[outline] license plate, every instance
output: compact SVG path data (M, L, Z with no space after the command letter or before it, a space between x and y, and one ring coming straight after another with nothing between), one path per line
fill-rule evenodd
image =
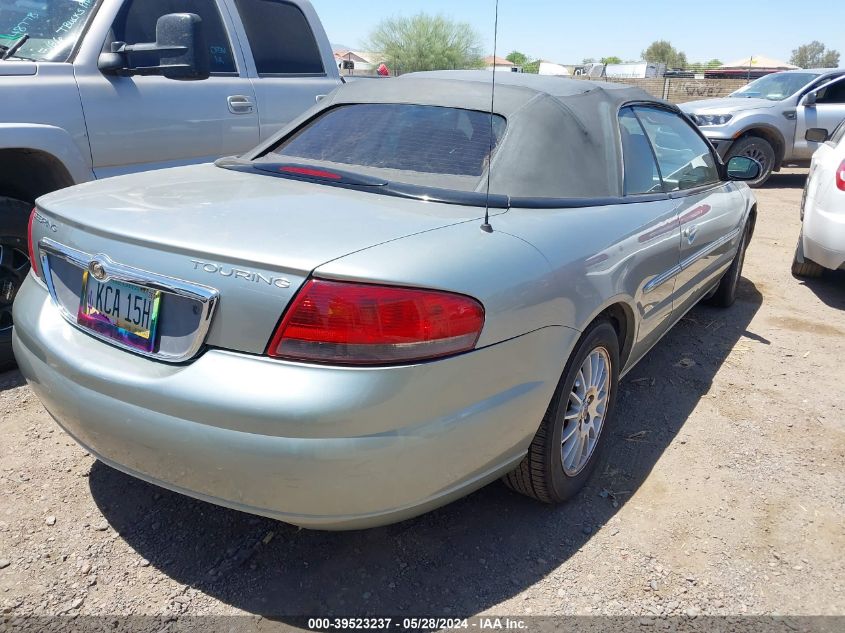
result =
M78 324L133 349L149 353L154 352L156 331L159 315L160 291L117 280L109 280L101 283L84 270L81 298L77 319Z

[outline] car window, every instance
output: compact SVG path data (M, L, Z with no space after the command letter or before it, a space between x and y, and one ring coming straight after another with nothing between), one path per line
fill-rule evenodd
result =
M121 41L131 44L155 42L155 29L158 18L169 13L194 13L201 18L205 38L211 57L211 73L235 73L236 69L230 42L216 4L215 0L128 0L121 9L113 25L113 41ZM134 66L154 66L159 64L160 57L153 53L132 53L131 61Z
M654 150L666 192L684 190L718 182L720 177L710 146L683 118L672 112L655 108L636 107L635 111L646 132Z
M246 31L248 39L259 75L276 74L321 74L325 72L318 45L308 22L301 10L295 5L279 0L236 0L236 4Z
M840 80L825 86L818 90L816 104L841 104L845 103L845 80Z
M377 176L393 181L468 191L475 191L487 169L491 149L497 147L506 127L505 118L495 115L491 126L491 113L455 108L401 104L355 104L336 107L323 113L294 135L285 140L262 159L266 161L313 162L337 165L360 174Z
M634 113L630 108L624 108L620 113L619 118L624 167L624 187L625 195L649 193L662 191L662 183L649 140Z

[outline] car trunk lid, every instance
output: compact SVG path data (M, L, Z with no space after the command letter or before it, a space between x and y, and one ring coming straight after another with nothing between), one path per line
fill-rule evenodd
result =
M35 222L33 232L35 240L44 238L94 258L211 289L219 294L207 339L209 345L252 353L263 353L282 312L312 271L324 263L381 243L483 217L484 208L424 202L222 169L207 165L156 172L149 172L83 185L42 197L37 203L44 222ZM75 318L74 296L80 292L82 270L78 265L64 269L66 314L70 321ZM162 311L161 322L175 322L175 312L197 309L187 304ZM184 318L177 327L186 329Z

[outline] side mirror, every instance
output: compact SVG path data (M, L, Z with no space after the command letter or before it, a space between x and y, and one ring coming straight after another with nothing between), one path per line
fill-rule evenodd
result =
M762 172L762 165L756 160L752 158L744 156L735 156L730 158L727 164L727 175L730 180L741 181L748 181L756 179Z
M125 76L136 75L161 75L171 79L192 80L207 79L210 75L210 53L205 41L201 18L197 14L187 13L173 13L159 17L156 24L156 41L152 43L127 44L123 42L112 42L110 52L102 52L97 63L101 71ZM149 54L158 55L158 65L138 65L132 62L135 54Z
M811 128L806 131L805 135L805 139L809 142L818 143L822 143L826 142L829 138L829 134L827 129L823 128Z
M806 107L815 107L817 100L817 94L814 90L813 92L808 93L804 96L802 100L802 104Z

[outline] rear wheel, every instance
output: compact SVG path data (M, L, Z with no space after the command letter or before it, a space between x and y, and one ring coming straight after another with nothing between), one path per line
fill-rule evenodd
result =
M736 141L728 153L727 160L735 156L743 156L751 158L759 162L762 168L759 176L755 179L747 182L750 187L755 188L762 186L770 177L774 168L776 160L776 155L773 147L766 139L755 136L747 136Z
M802 246L802 237L799 237L791 269L793 275L806 278L818 278L823 274L824 268L818 264L808 259L803 255Z
M0 372L14 367L15 363L11 345L12 323L12 307L14 299L30 268L27 243L27 222L31 208L31 204L12 198L0 197Z
M619 374L619 344L616 331L607 319L602 319L593 323L584 333L567 363L553 398L526 456L516 469L504 477L504 481L511 489L546 503L558 503L571 498L585 485L596 463L607 434L605 430L613 414Z

